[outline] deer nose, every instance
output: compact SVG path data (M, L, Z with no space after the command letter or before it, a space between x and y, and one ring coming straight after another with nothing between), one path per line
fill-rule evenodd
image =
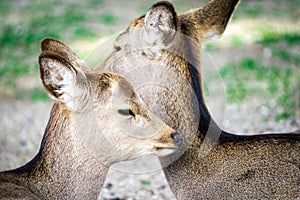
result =
M171 137L176 145L179 146L181 145L183 139L182 135L176 132L174 133L173 134L172 132Z

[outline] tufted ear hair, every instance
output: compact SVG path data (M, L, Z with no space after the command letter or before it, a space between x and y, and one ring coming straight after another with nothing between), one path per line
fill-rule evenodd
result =
M75 66L59 55L52 52L44 51L39 55L39 65L40 77L45 88L50 97L54 99L62 102L71 110L78 110L79 108L77 101L82 95L83 91L83 88L79 86L78 81L84 81L85 76L83 71Z
M213 40L221 36L225 30L228 22L239 0L211 0L200 8L189 11L185 13L179 15L182 24L187 30L189 36L200 38L204 42L209 40Z
M165 1L161 1L153 5L147 13L144 18L144 25L145 31L143 35L143 38L150 47L165 48L171 45L171 44L175 37L177 29L178 29L178 22L177 15L173 6L170 2Z

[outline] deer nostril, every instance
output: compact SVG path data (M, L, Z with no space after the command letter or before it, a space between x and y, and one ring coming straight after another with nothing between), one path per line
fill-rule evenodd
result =
M171 137L173 140L176 133L172 133L171 136Z
M179 146L181 145L183 137L178 133L176 132L177 133L173 133L172 132L171 137L176 145Z

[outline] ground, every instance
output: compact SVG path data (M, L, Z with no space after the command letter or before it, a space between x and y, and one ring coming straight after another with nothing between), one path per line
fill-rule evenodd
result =
M206 44L203 49L203 66L202 66L205 96L210 111L220 126L229 131L241 134L247 134L273 132L286 132L295 130L300 128L300 29L300 5L299 1L295 0L284 2L278 0L264 1L253 0L251 1L241 1L222 38L214 42ZM0 62L0 170L4 170L14 168L27 162L37 153L53 102L47 98L38 79L37 66L37 59L39 52L39 43L42 38L51 36L68 44L82 59L87 59L97 46L108 39L114 34L124 30L134 18L146 12L154 1L137 0L125 1L77 1L71 0L63 2L55 0L45 2L37 1L13 1L5 0L0 2L0 23L2 27L0 34L1 47ZM138 161L120 164L111 168L101 198L112 199L134 199L170 199L174 198L168 187L161 170L153 170L153 166L160 168L156 160L146 158ZM189 1L178 0L172 1L179 12L200 6L204 2L193 0ZM153 172L144 173L147 169Z

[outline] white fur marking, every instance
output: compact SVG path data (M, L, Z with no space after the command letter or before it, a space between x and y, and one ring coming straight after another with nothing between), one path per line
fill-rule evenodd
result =
M219 31L214 31L216 30L212 31L208 31L206 35L206 39L209 41L212 41L217 39L220 38L221 35L217 32Z

